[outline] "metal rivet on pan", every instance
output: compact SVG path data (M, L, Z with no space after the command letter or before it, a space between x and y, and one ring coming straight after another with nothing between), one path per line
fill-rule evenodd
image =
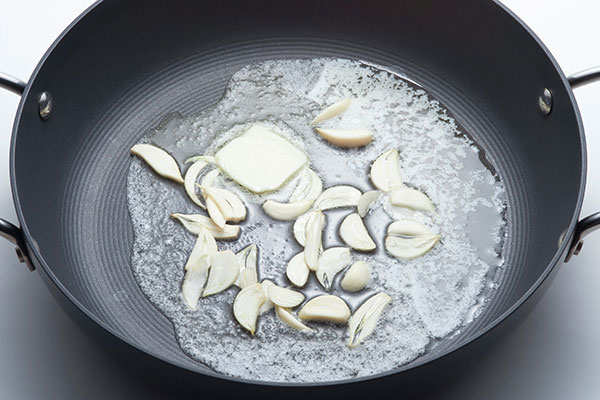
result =
M552 93L548 88L544 88L538 99L538 104L539 108L543 115L548 115L551 113L553 104L553 100Z
M38 97L38 105L39 113L40 117L44 120L48 120L50 118L53 107L53 100L51 94L48 92L42 92Z

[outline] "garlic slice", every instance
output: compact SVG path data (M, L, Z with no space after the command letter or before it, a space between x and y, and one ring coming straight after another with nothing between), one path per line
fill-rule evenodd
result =
M197 235L204 229L208 231L215 239L238 239L240 232L240 225L226 225L221 228L214 223L211 218L198 214L183 214L175 213L170 216L177 220L190 232Z
M393 223L388 227L387 236L385 240L385 246L387 251L392 255L398 258L409 260L422 256L432 249L441 237L432 233L426 226L415 220L403 219Z
M182 286L182 293L184 301L191 309L195 310L199 299L201 295L207 279L210 266L210 255L204 254L197 259L195 263L187 267Z
M380 316L384 309L392 300L390 296L382 292L373 296L360 306L349 321L349 337L348 346L352 348L357 346L373 332L376 326Z
M340 207L357 206L359 200L362 194L358 189L350 186L341 185L332 187L324 191L317 199L314 204L314 208L320 210L325 210Z
M234 301L233 308L234 316L240 325L254 335L256 328L256 322L259 314L259 310L266 300L266 297L260 283L256 283L241 290L237 295Z
M257 254L258 250L256 244L251 244L237 253L239 269L239 277L234 284L243 289L244 288L258 282L257 269L258 269L257 258Z
M288 263L286 271L286 275L292 284L298 287L302 287L306 284L310 271L309 267L305 262L304 256L304 252L301 252L292 257L292 258Z
M267 279L266 279L261 282L262 288L264 294L266 299L264 303L262 305L259 310L259 314L262 315L269 311L274 307L274 303L270 300L268 295L268 291L270 287L276 285L271 281Z
M246 207L240 198L235 194L229 190L208 186L201 186L202 193L207 202L207 209L209 199L212 199L219 209L225 221L229 221L238 222L246 218Z
M213 186L216 179L219 175L220 171L217 167L209 172L202 178L201 183L201 184L196 186L201 187L199 188L204 187Z
M276 306L275 311L278 318L283 322L295 329L301 331L313 331L313 329L304 324L300 321L287 309L282 307Z
M211 156L202 155L198 155L189 158L185 160L184 164L194 163L198 161L204 161L209 164L215 164L216 162L215 157Z
M219 293L225 290L234 284L238 276L239 272L238 258L234 253L229 250L218 252L212 255L209 276L202 296L205 297Z
M364 193L360 198L357 205L357 212L361 217L365 217L369 211L372 204L378 199L380 195L380 191L376 190L372 190Z
M420 211L435 212L434 205L427 195L413 188L403 187L405 188L394 189L389 192L389 200L392 205L396 206L409 208Z
M331 295L321 295L310 300L303 306L298 315L301 320L311 320L326 321L338 323L345 323L350 316L350 309L344 300L339 297Z
M306 231L308 223L310 219L314 212L310 212L312 213L307 213L302 215L295 220L293 227L293 233L296 240L301 246L305 246L306 236Z
M178 164L172 156L164 150L158 147L148 144L138 144L133 146L130 150L131 153L141 158L159 175L179 183L183 184L184 180L181 174Z
M321 193L323 188L322 181L315 171L305 166L301 172L298 184L289 199L290 202L296 202L306 200L310 200L315 201Z
M320 136L329 142L337 146L344 148L352 148L364 146L370 143L373 137L373 133L369 130L364 128L356 129L330 129L314 128Z
M311 270L316 271L318 266L319 258L319 254L322 247L322 233L325 221L325 217L321 211L319 210L313 212L307 223L304 256L306 263Z
M363 261L357 261L347 270L341 282L341 287L345 290L351 292L356 292L361 290L366 287L371 278L369 265Z
M205 197L206 208L211 219L219 228L224 229L227 221L225 219L219 207L212 197Z
M292 220L299 216L303 214L310 209L313 203L313 200L305 200L296 202L286 203L282 203L272 200L267 200L262 206L265 213L271 217L278 220Z
M196 193L196 186L195 184L198 177L203 168L209 164L203 160L198 160L191 165L188 169L185 175L184 182L184 187L186 192L192 201L199 206L204 209L206 209L206 207L199 198Z
M289 289L281 287L275 284L270 281L266 281L271 283L267 285L262 285L267 297L274 305L286 308L292 308L297 306L303 302L305 297L302 293Z
M350 98L346 98L335 103L327 107L316 116L311 123L312 126L316 125L322 122L335 117L341 114L346 111L351 104L352 100Z
M326 290L330 290L335 275L351 263L351 258L350 249L346 247L332 247L323 252L318 261L318 268L316 272L317 279Z
M353 212L344 219L340 226L339 233L344 242L355 250L364 251L370 251L375 249L376 245L370 236L359 214Z
M197 239L195 244L186 263L185 268L186 271L192 268L199 263L203 256L207 255L209 258L208 262L210 263L210 257L218 251L217 245L215 239L207 230L203 229L199 231Z
M403 183L399 171L398 151L395 149L391 149L380 155L373 163L370 170L370 178L374 186L382 191L387 192L393 189L402 187Z

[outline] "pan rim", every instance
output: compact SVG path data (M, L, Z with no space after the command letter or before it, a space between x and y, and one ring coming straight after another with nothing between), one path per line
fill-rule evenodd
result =
M564 240L543 272L525 294L518 299L511 307L459 346L449 348L436 357L428 360L416 360L407 367L402 366L392 370L366 376L335 381L313 382L277 382L259 381L234 377L210 371L197 371L174 360L168 359L150 349L145 349L102 321L79 301L61 282L36 246L31 245L34 241L28 227L20 204L16 181L16 143L23 110L33 83L50 55L72 28L95 10L104 1L98 0L70 23L51 45L40 60L31 76L21 97L13 125L10 146L10 181L16 214L29 250L36 262L62 294L72 304L85 316L101 328L132 348L166 363L193 373L205 375L225 381L262 386L285 387L318 387L350 384L379 379L418 368L446 357L481 339L517 311L540 287L560 262L570 244L581 210L584 196L587 173L587 149L583 125L579 109L572 90L564 73L551 53L535 33L513 12L498 0L490 0L524 29L540 47L557 72L568 95L571 107L575 115L581 146L581 179L575 208L564 237L569 240Z

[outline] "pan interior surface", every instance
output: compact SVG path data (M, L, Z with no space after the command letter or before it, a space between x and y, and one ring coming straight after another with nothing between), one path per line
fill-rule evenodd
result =
M443 1L403 2L380 2L365 10L363 2L351 1L341 10L336 5L310 1L300 4L262 3L260 8L241 2L211 5L210 13L191 0L176 7L153 1L138 4L101 3L69 31L44 62L22 108L14 152L16 189L26 228L36 242L50 272L95 318L141 349L176 364L203 372L207 368L186 356L178 346L170 322L150 304L133 279L130 263L133 234L127 210L126 181L130 158L127 150L167 113L192 114L217 103L232 73L248 64L271 59L334 57L370 61L417 81L444 104L486 152L506 186L509 206L507 248L500 286L493 293L482 315L455 338L444 341L419 361L434 359L449 350L459 347L514 305L536 282L556 254L558 238L568 226L577 207L581 181L582 147L574 105L553 62L527 31L495 3L470 1L458 10ZM37 115L36 94L48 90L56 101L52 117L44 122ZM555 106L549 116L539 113L537 99L542 88L551 88Z

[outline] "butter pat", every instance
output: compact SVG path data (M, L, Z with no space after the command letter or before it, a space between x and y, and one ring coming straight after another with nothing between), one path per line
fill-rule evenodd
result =
M253 125L250 129L224 146L215 156L217 166L239 184L255 193L261 193L275 190L279 188L293 175L307 163L308 159L304 153L285 138L275 133L266 127L259 125Z

